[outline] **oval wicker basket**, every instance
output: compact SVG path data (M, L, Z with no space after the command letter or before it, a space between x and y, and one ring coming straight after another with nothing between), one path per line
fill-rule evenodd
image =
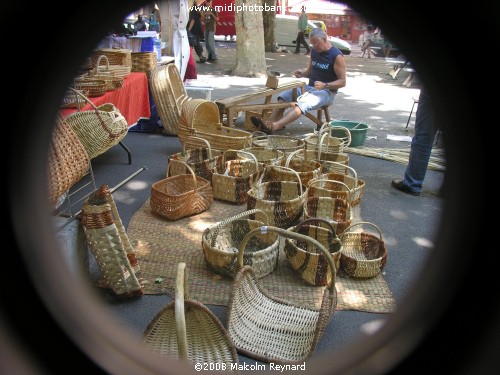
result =
M285 166L290 168L297 172L301 179L302 184L306 186L311 179L317 178L320 174L322 170L322 166L320 162L316 160L307 160L300 158L295 158L295 155L305 150L300 149L289 154L285 162Z
M105 55L100 55L97 60L96 66L91 71L92 74L100 75L103 74L108 74L124 79L130 74L131 70L131 66L121 65L110 65L108 57ZM101 62L104 58L105 66L101 65Z
M179 160L183 161L191 167L196 175L205 179L211 183L212 179L213 170L217 165L222 164L223 159L221 151L212 149L210 143L205 139L197 137L188 137L197 142L201 142L206 146L198 148L183 149L183 151L171 155L168 160L169 165L172 161ZM170 170L170 175L176 175L190 173L181 163L175 163ZM166 177L170 177L167 174Z
M368 222L358 222L348 227L340 237L342 244L340 263L342 270L351 277L356 278L371 278L376 276L382 272L387 260L387 251L380 228L375 224ZM358 232L349 231L355 226L366 224L376 229L378 236L364 231Z
M343 183L349 187L350 192L349 197L345 196L344 199L348 199L352 207L353 207L359 204L364 194L366 184L364 180L358 179L356 171L352 167L334 162L322 162L322 174L317 178L320 179L335 180ZM345 195L345 192L340 195ZM342 169L344 173L340 172Z
M275 150L262 147L249 147L242 150L250 153L254 155L258 162L264 164L264 166L273 165L281 165L284 160L284 153L279 150ZM244 153L242 157L245 157Z
M345 135L344 137L336 137L332 136L332 128L328 123L324 123L320 129L317 134L311 135L304 139L305 143L305 148L308 150L321 150L322 152L326 152L339 153L344 151L344 148L349 146L351 142L351 134L348 128L336 126L335 128L339 131L343 131Z
M246 202L248 198L247 192L260 180L264 172L264 166L258 162L252 154L241 151L241 153L251 157L251 159L241 159L227 160L227 154L235 154L235 150L228 150L223 153L222 162L215 166L212 171L212 182L214 198L219 200L241 204Z
M248 192L247 209L262 209L270 219L270 225L276 226L282 228L287 228L296 224L303 217L303 205L307 196L307 187L304 191L300 178L296 172L291 169L286 167L271 166L264 169L271 168L280 168L293 172L296 177L296 181L279 181L257 182Z
M332 274L327 260L317 248L307 241L295 240L286 238L284 248L285 253L288 263L295 272L299 274L301 278L309 284L316 286L326 286L331 284L332 280L331 276ZM329 221L318 218L311 218L303 221L296 226L287 229L312 238L316 240L329 251L334 261L336 270L340 268L341 242L336 233L334 228Z
M252 146L258 147L262 147L282 151L285 157L289 157L287 156L294 151L305 148L305 144L304 140L299 138L290 136L272 135L265 135L263 136L256 136L251 139Z
M213 197L212 188L210 184L207 180L196 175L190 166L184 162L179 160L169 164L167 171L167 175L169 175L169 169L172 164L177 163L181 163L189 170L190 174L186 174L169 177L153 183L151 190L150 205L153 212L169 220L176 220L188 216L198 214L207 210L213 202Z
M244 236L251 230L268 224L268 219L266 214L261 210L257 209L253 209L241 213L218 223L208 228L203 232L202 239L202 249L207 263L212 270L218 274L233 278L238 269L237 264L237 257L238 249ZM252 238L245 250L244 259L244 265L251 265L255 272L257 278L262 278L275 270L278 264L279 248L279 239L276 234L270 233L260 235ZM249 218L259 213L259 220Z
M87 92L87 97L96 97L101 96L105 94L107 90L107 83L103 80L97 79L93 79L87 78L89 79L75 79L73 86L78 91L83 92Z
M351 206L348 200L332 197L319 197L309 196L304 204L304 219L317 218L324 219L331 223L337 234L342 234L351 223Z
M147 348L160 355L185 361L192 365L200 363L224 364L228 372L231 371L231 366L238 365L239 361L236 349L221 321L202 303L189 299L188 277L185 263L178 263L175 284L175 299L157 313L148 325L143 334L142 341Z

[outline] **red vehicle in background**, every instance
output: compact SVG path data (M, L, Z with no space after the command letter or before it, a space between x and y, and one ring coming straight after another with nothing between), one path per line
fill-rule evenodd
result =
M219 19L217 23L215 35L222 35L226 37L234 39L236 35L235 22L235 15L234 0L212 0L212 5L218 13Z

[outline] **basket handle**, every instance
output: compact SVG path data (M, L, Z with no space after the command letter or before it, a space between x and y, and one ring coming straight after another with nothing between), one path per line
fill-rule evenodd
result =
M100 62L102 58L105 58L106 66L106 70L109 70L109 60L107 56L105 55L100 55L97 60L96 65L96 74L99 75L99 70Z
M316 183L319 182L333 182L342 185L346 188L347 196L348 199L346 200L350 201L351 196L352 192L348 185L343 182L335 180L325 179L313 179L309 181L309 185L308 186L310 187Z
M330 128L329 135L332 136L333 129L342 130L346 133L347 137L347 139L344 144L345 147L347 147L351 144L352 138L352 136L350 131L348 128L341 126L331 126ZM343 139L342 137L341 139Z
M175 289L175 312L176 328L179 359L187 360L187 336L185 314L185 301L188 297L188 278L186 264L182 262L178 264L177 269Z
M341 237L345 234L352 228L359 225L363 225L365 224L370 225L376 229L379 235L379 238L382 243L383 239L382 233L379 227L373 223L364 221L362 221L349 225L351 226L347 227L341 235Z
M332 232L336 242L340 243L340 241L337 236L335 230L330 221L326 220L322 218L309 218L304 220L294 227L293 228L292 230L296 232L301 227L306 224L312 223L315 222L319 222L323 223L328 226L328 229Z
M239 154L237 153L242 153L249 156L255 164L255 168L256 172L259 170L259 166L257 158L251 153L247 151L241 150L227 149L229 150L224 151L223 154L224 162L226 162L226 161L225 157L226 153L232 152L237 155Z
M190 135L185 138L195 140L200 140L204 142L207 146L209 157L211 160L212 158L212 151L211 146L208 140L207 139L191 135ZM184 144L183 147L183 151L186 151L185 148Z
M196 176L192 168L185 162L181 160L171 159L173 160L170 160L167 167L166 176L169 177L170 175L170 167L172 164L172 162L176 163L180 163L184 165L189 171L191 174L193 178L194 186L193 190L196 190L196 185L197 181L196 180Z
M256 228L247 233L240 244L240 247L238 253L238 263L240 268L243 268L244 252L245 248L251 237L252 237L256 234L266 234L270 232L274 232L283 237L292 239L300 241L304 241L309 242L321 251L327 260L329 264L332 275L332 282L329 288L331 293L334 293L336 280L336 268L333 259L331 255L320 242L313 238L308 236L285 229L273 226L261 226L263 227Z
M304 152L304 155L306 155L305 150L306 149L299 149L290 153L287 158L285 162L285 167L289 167L289 165L293 158L301 152ZM304 160L307 160L306 156L303 157Z
M215 225L212 232L211 238L210 241L211 247L215 247L215 245L216 239L221 229L232 222L240 219L244 217L249 216L256 213L259 213L263 215L265 220L264 219L264 223L266 226L269 222L269 220L267 214L263 211L259 209L252 209L243 212L227 219L222 221Z
M75 94L80 96L81 97L88 103L97 111L98 111L98 109L96 105L88 98L79 91L71 87L68 88L73 91Z
M357 179L358 181L357 173L354 168L351 167L345 164L343 164L338 162L330 161L326 161L326 160L321 163L323 163L332 164L341 168L343 168L352 174L352 176L355 180L355 184L357 187Z
M304 195L303 194L303 187L301 179L299 175L296 171L291 168L283 166L276 165L265 167L270 169L274 168L283 169L293 172L297 178L298 182L299 182L300 192L300 196ZM263 177L265 174L264 172Z

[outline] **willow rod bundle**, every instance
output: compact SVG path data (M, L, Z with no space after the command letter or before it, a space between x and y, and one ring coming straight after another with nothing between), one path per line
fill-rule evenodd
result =
M356 154L395 162L403 164L407 164L409 159L410 149L391 149L383 148L361 147L352 148L350 147L345 147L344 152ZM445 171L445 167L444 150L440 149L432 149L428 167L428 169L439 171Z

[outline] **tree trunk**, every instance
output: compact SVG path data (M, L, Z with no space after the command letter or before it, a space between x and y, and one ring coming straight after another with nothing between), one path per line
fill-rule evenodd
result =
M276 52L275 33L274 35L275 25L276 4L276 0L264 0L263 20L264 30L265 40L264 38L265 48L265 52Z
M237 38L236 57L236 66L233 72L234 76L255 77L262 77L266 76L266 65L264 43L264 32L261 8L261 0L235 0L235 6L237 10L240 6L241 11L235 12L235 21Z

